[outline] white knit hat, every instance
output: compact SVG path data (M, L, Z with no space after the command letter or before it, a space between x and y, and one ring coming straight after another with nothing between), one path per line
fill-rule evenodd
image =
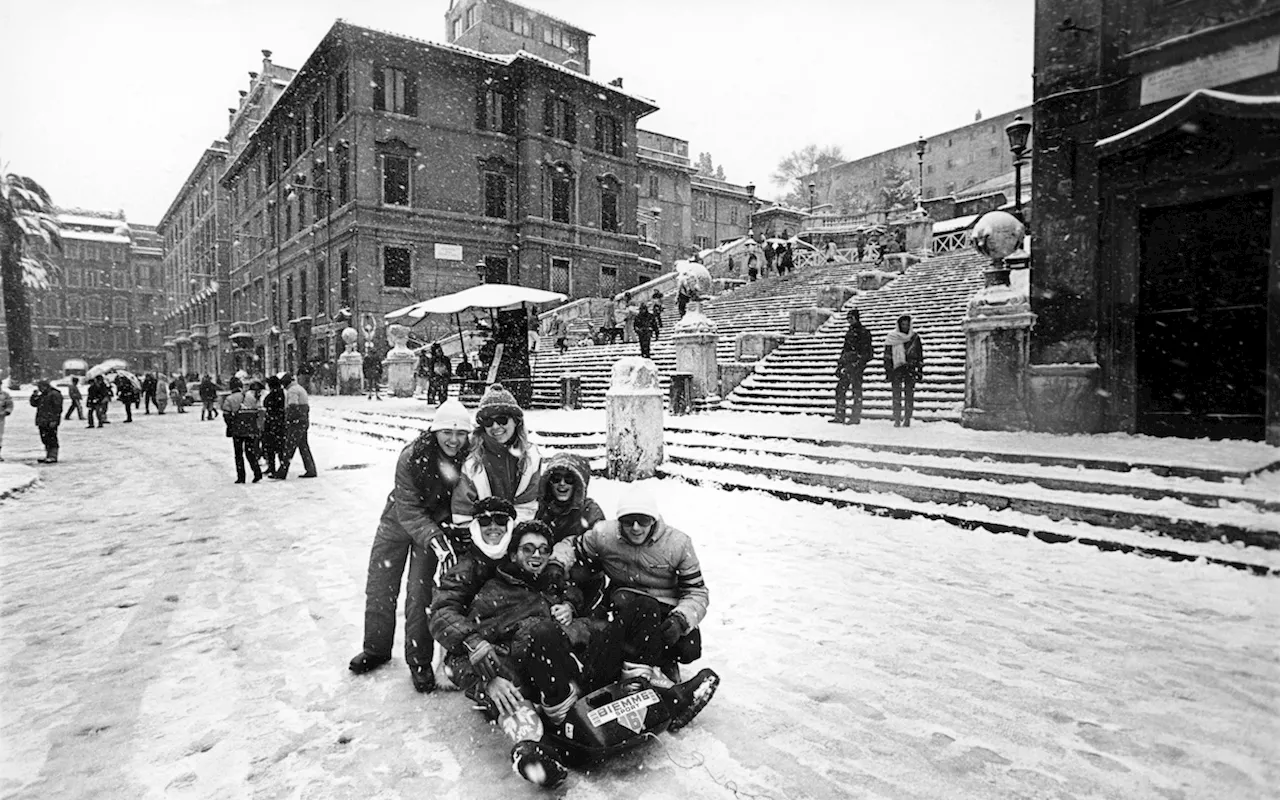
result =
M660 516L656 499L648 487L633 483L623 491L618 503L616 515L618 518L630 514L643 514L656 519Z
M450 398L441 403L435 412L428 429L430 431L448 430L470 432L474 427L474 421L471 413L458 399Z

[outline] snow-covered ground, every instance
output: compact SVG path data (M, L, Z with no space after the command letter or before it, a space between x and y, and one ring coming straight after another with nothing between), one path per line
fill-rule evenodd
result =
M655 481L668 520L694 536L712 593L703 660L724 678L714 702L687 730L572 778L555 795L573 798L1107 797L1128 798L1272 797L1280 776L1280 581L1202 563L1176 563L957 529L942 522L885 519L848 509ZM415 694L401 659L369 676L352 676L345 663L360 647L367 550L391 479L395 453L383 443L313 436L321 478L233 486L230 448L220 421L201 423L198 414L145 416L126 426L117 410L104 431L64 426L62 464L39 468L42 481L0 503L0 796L20 798L344 798L540 796L506 767L506 742L455 693ZM0 484L41 453L29 408L20 402L6 433ZM537 412L534 427L602 431L602 412ZM926 425L903 432L866 425L849 436L910 436L950 444L970 431ZM1266 449L1205 442L1173 445L1227 462L1269 455ZM318 413L334 408L426 411L421 402L317 398ZM1025 447L1071 451L1076 437L1017 436ZM1118 441L1115 448L1157 460L1163 443ZM612 509L620 485L596 479L591 493ZM792 418L828 435L850 430Z

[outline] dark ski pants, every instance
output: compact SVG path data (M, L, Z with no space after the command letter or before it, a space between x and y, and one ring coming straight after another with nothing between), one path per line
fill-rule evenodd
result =
M914 404L915 377L908 368L901 368L893 371L890 376L892 403L892 413L895 424L901 423L909 425L913 414Z
M57 458L59 450L58 425L56 424L38 426L39 435L42 443L46 451L46 457Z
M701 657L701 639L699 630L695 628L672 646L667 646L662 638L661 629L664 620L673 607L651 597L634 591L624 589L614 591L610 599L622 629L624 640L622 651L625 661L662 667L674 662L689 663Z
M307 423L303 423L295 429L292 422L289 422L290 430L286 431L285 444L280 453L280 465L277 471L279 475L287 475L292 459L296 451L300 455L304 469L304 474L316 474L316 465L309 446Z
M380 522L375 534L368 565L363 650L371 656L390 658L393 649L396 621L396 612L401 583L407 561L408 571L404 613L405 623L404 650L406 663L410 666L432 666L434 645L428 626L428 612L432 599L438 557L431 548L424 549L414 544L409 534L397 525Z
M237 480L242 482L246 479L245 462L246 456L256 479L261 479L262 473L258 461L258 439L237 437L233 441L233 449L235 461Z
M151 414L150 409L152 405L155 405L158 413L162 413L162 410L156 402L156 396L155 392L147 392L143 394L143 406L145 414Z
M850 368L839 373L835 390L835 418L843 422L846 418L846 410L847 394L852 391L852 403L847 418L856 423L860 422L863 408L863 388L864 368Z
M652 333L648 331L643 332L639 332L638 335L640 347L640 353L643 358L651 358L651 345Z
M85 417L80 398L70 398L70 406L69 406L64 417L65 420L70 420L73 413L75 413L79 420L83 421Z

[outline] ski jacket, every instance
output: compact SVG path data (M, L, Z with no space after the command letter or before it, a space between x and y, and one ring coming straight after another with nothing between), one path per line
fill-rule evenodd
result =
M874 356L874 352L871 333L862 323L856 323L849 326L844 338L837 366L837 374L851 369L856 370L865 369Z
M491 496L502 496L515 506L518 520L533 519L537 509L538 491L541 481L541 454L536 445L529 443L523 434L519 435L520 442L505 446L487 446L483 443L487 434L481 433L481 443L474 445L460 472L460 478L452 496L453 524L466 527L471 522L476 501ZM509 481L507 472L514 472L514 480Z
M36 408L35 423L37 427L58 427L62 421L63 395L53 386L46 390L36 389L29 398L30 405Z
M450 521L452 495L465 454L461 452L452 459L433 444L435 432L426 431L402 450L397 460L394 485L386 500L380 522L405 534L418 546L425 550L431 548L434 540L446 534L442 526Z
M583 534L605 518L604 512L596 502L586 495L591 473L586 458L576 454L558 452L549 456L543 463L538 492L539 502L534 518L547 524L552 530L552 544ZM549 478L554 471L568 471L576 477L574 492L567 504L557 504L552 498Z

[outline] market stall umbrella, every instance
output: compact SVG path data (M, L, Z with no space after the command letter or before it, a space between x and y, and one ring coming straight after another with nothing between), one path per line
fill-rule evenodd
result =
M120 370L127 370L129 363L122 359L107 359L89 369L86 373L87 378L92 379L98 375Z
M389 321L404 319L413 320L412 325L429 314L453 315L472 308L497 309L519 308L524 303L537 304L566 301L568 297L561 293L508 284L486 283L451 294L429 299L385 314L384 318Z

